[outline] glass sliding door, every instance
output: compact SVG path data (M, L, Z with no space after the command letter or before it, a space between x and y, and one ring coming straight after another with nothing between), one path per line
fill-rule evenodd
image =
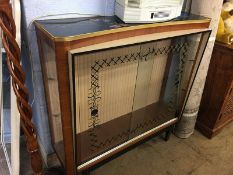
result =
M73 54L71 63L72 67L73 91L75 132L76 144L76 158L78 166L94 158L103 154L107 154L123 145L134 143L136 138L142 137L143 134L154 131L167 124L177 121L181 114L194 80L209 36L209 32L201 33L182 36L124 46Z

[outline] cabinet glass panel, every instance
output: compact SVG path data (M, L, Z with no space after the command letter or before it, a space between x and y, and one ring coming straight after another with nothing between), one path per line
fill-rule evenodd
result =
M55 58L55 54L53 48L45 42L41 41L42 43L43 48L43 53L45 72L44 78L47 84L47 88L49 96L47 97L46 97L48 102L49 102L50 111L49 112L51 117L50 118L50 124L51 122L50 129L52 134L52 138L54 143L54 147L59 156L59 157L63 164L65 163L64 146L63 142L62 123L61 118L60 103L58 86L57 73Z
M181 113L189 91L196 74L209 34L196 34L132 45L127 46L73 54L71 63L72 65L73 85L73 101L74 105L73 109L75 125L76 149L76 160L79 165L121 144L129 141L134 138L163 124L179 117Z

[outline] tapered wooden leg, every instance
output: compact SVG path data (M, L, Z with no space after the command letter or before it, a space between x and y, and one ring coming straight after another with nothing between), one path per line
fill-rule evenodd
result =
M49 168L45 170L44 175L65 175L64 169L60 167L51 167L53 168Z
M85 171L83 175L90 175L90 171Z
M165 132L165 136L164 140L167 141L168 141L172 133L172 127L171 127Z
M81 172L77 173L77 175L90 175L90 170L88 170Z

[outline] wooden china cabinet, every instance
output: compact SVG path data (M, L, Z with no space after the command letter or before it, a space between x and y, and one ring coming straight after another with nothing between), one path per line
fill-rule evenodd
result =
M209 138L211 138L220 132L223 127L230 123L233 119L233 91L232 93L233 87L233 46L224 43L216 42L214 47L205 86L201 103L199 115L198 115L196 127L206 136Z
M71 19L43 20L35 22L43 74L52 137L54 149L66 171L66 175L81 174L102 162L157 133L172 127L179 119L182 113L204 52L210 33L209 27L210 19L194 15L183 17L167 22L151 24L125 24L116 17L98 17Z

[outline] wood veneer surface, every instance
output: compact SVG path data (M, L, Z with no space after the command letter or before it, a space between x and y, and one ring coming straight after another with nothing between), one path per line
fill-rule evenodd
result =
M210 138L217 134L226 124L233 120L233 113L231 109L233 105L232 100L232 96L231 92L233 79L233 47L222 43L216 42L214 48L210 65L205 86L201 103L200 110L197 120L197 124L196 127L205 135ZM224 112L228 110L225 114Z

